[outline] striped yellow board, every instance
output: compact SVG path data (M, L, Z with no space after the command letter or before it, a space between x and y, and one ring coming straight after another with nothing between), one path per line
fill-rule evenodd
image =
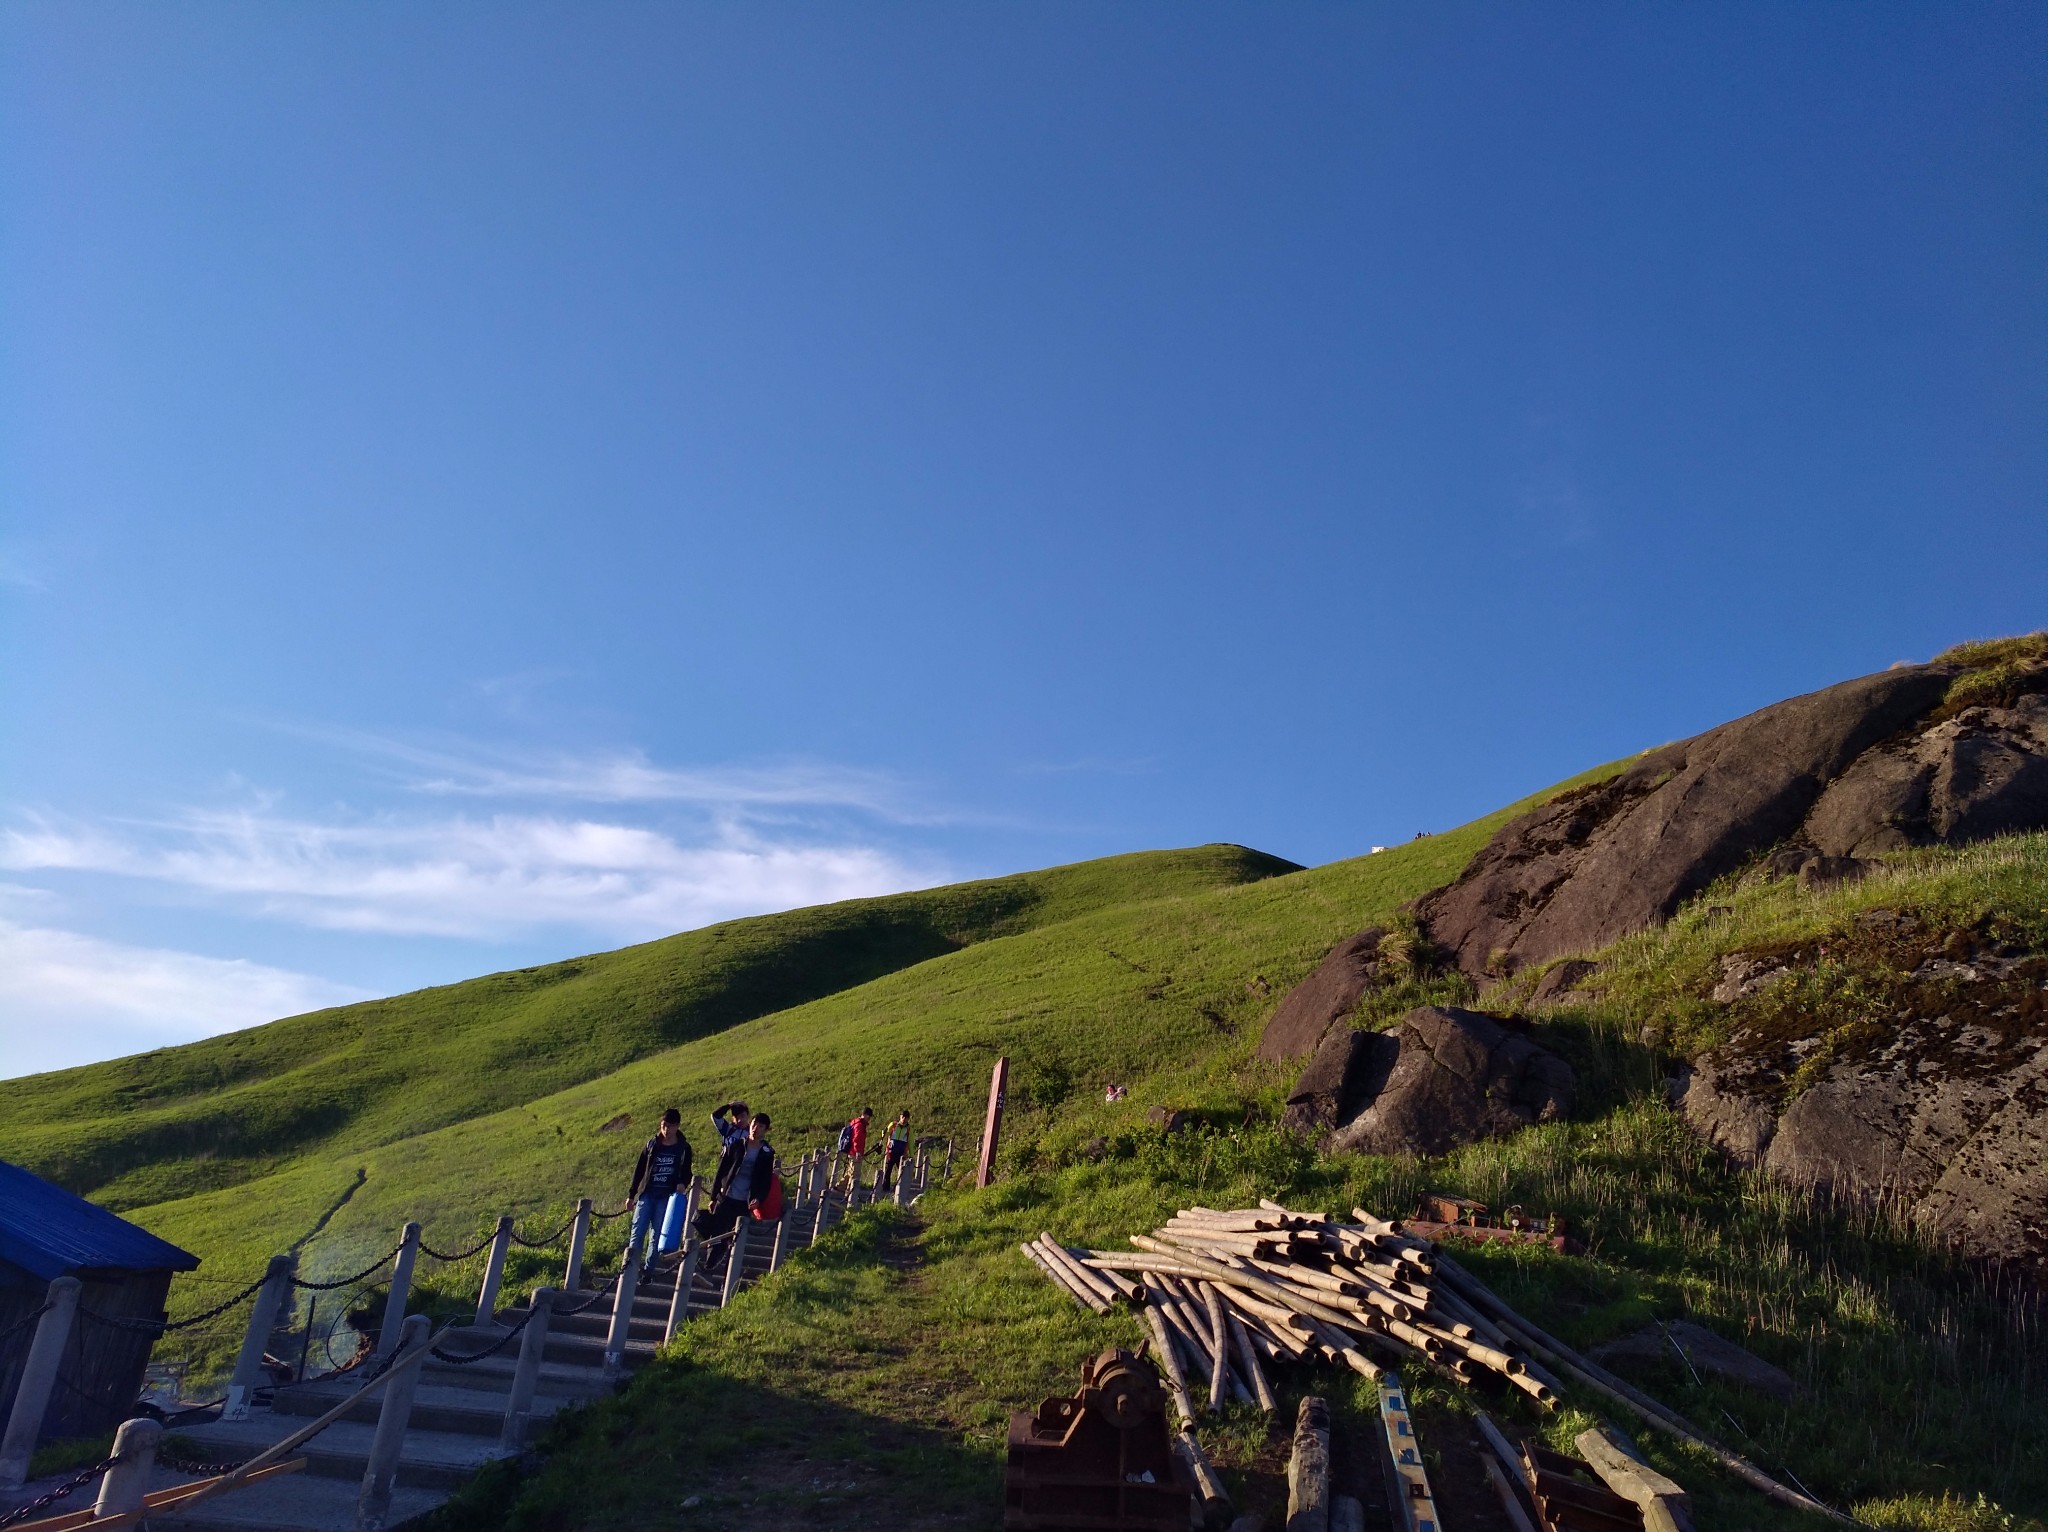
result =
M1395 1526L1403 1532L1440 1532L1439 1522L1408 1410L1405 1388L1398 1372L1388 1371L1378 1381L1380 1410L1391 1466L1389 1487Z

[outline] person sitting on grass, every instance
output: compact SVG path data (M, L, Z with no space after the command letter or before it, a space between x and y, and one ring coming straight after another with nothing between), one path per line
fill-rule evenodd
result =
M766 1113L755 1114L748 1124L746 1136L726 1144L714 1177L709 1205L697 1221L698 1238L708 1242L730 1233L750 1213L758 1212L769 1191L775 1171L774 1151L766 1139L771 1120ZM706 1270L722 1271L731 1247L731 1241L722 1241L706 1250Z
M643 1261L642 1244L651 1231L658 1251L663 1216L669 1200L679 1188L688 1184L692 1174L693 1150L680 1131L681 1112L671 1107L662 1114L658 1132L643 1145L627 1197L634 1210L627 1250L637 1264Z

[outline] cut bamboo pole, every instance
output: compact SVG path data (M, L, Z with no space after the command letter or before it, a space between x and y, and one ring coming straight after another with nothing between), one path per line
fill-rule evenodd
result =
M1175 1349L1160 1309L1157 1305L1148 1304L1143 1311L1146 1324L1150 1330L1158 1362L1166 1375L1170 1394L1183 1424L1191 1425L1195 1418L1195 1411Z
M1046 1260L1057 1266L1083 1288L1093 1293L1100 1303L1102 1312L1108 1312L1117 1295L1116 1290L1101 1276L1091 1271L1068 1255L1063 1247L1051 1238L1050 1233L1042 1233L1036 1246Z
M1211 1381L1210 1408L1218 1411L1224 1405L1230 1371L1229 1363L1230 1349L1225 1312L1220 1294L1214 1285L1204 1283L1201 1288L1211 1328L1211 1342L1216 1365Z
M1111 1310L1109 1305L1068 1277L1064 1270L1057 1267L1033 1244L1023 1243L1018 1248L1062 1290L1068 1293L1081 1307L1105 1314Z
M1270 1415L1276 1411L1276 1401L1244 1322L1234 1311L1224 1306L1222 1316L1239 1363L1249 1382L1255 1402L1261 1410ZM1211 1287L1210 1292L1216 1295L1220 1308L1222 1303L1220 1290Z

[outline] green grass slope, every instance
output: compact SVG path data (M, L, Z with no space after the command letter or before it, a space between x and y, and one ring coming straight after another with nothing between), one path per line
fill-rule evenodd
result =
M1079 1244L1116 1245L1190 1202L1236 1207L1268 1195L1302 1208L1404 1210L1425 1187L1565 1214L1592 1246L1586 1257L1487 1248L1460 1254L1535 1322L1583 1347L1673 1318L1703 1323L1787 1369L1799 1392L1785 1403L1667 1363L1622 1364L1642 1385L1781 1479L1794 1479L1874 1527L1932 1532L2038 1532L2048 1511L2048 1397L2038 1293L1944 1253L1883 1211L1833 1204L1722 1164L1664 1105L1665 1043L1714 1037L1698 1005L1724 954L1774 942L1839 940L1869 909L1911 910L1928 922L2048 946L2048 836L1905 854L1863 883L1821 891L1770 878L1731 879L1665 928L1609 950L1605 994L1553 1009L1536 1026L1578 1069L1585 1095L1575 1118L1428 1160L1318 1155L1275 1128L1271 1083L1248 1064L1249 1028L1199 1046L1197 1029L1143 1018L1163 1001L1125 990L1120 1023L1162 1051L1144 1078L1146 1095L1207 1106L1205 1128L1168 1135L1080 1090L1058 1106L1037 1100L1018 1120L997 1186L936 1189L916 1210L866 1213L727 1311L697 1321L623 1393L554 1428L537 1472L488 1475L435 1523L435 1532L608 1532L646 1525L997 1527L1007 1413L1069 1390L1087 1355L1141 1338L1130 1317L1086 1315L1033 1271L1016 1246L1045 1228ZM1220 980L1241 937L1253 951L1271 900L1330 901L1332 931L1389 902L1414 868L1352 863L1188 901L1175 979ZM1492 1528L1467 1442L1475 1406L1541 1431L1559 1448L1614 1407L1578 1390L1549 1418L1512 1390L1479 1395L1426 1372L1408 1376L1422 1441L1453 1527ZM1279 1521L1286 1436L1296 1398L1318 1392L1337 1407L1340 1470L1358 1474L1374 1401L1356 1376L1326 1369L1287 1373L1277 1425L1236 1404L1202 1426L1239 1504ZM1820 1523L1768 1503L1699 1454L1622 1419L1657 1466L1691 1490L1700 1526L1783 1529ZM1145 921L1120 926L1118 953L1144 962L1156 955ZM1813 1019L1822 1034L1840 1019L1824 1005ZM1069 1040L1101 1018L1056 1027Z
M1293 870L1294 864L1234 845L1120 856L1062 868L729 922L623 949L296 1017L193 1044L0 1084L0 1154L120 1210L251 1181L305 1156L329 1156L387 1143L548 1094L650 1054L993 938L1025 932L1101 909L1253 881Z

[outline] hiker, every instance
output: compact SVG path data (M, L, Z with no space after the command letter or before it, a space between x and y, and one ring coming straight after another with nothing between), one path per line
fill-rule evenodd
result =
M886 1143L886 1156L876 1182L876 1189L878 1193L888 1187L909 1146L910 1137L909 1114L906 1108L889 1125Z
M839 1151L848 1156L844 1177L844 1188L850 1194L854 1189L859 1161L865 1150L868 1128L873 1116L873 1107L866 1106L842 1128L838 1145Z
M720 1157L708 1205L696 1222L699 1240L709 1241L730 1232L744 1217L761 1212L775 1176L775 1155L766 1138L771 1118L764 1112L751 1117L744 1137L729 1142ZM723 1242L708 1252L707 1270L723 1270L731 1243Z
M715 1108L711 1115L711 1120L722 1145L728 1145L745 1139L748 1131L749 1109L745 1101L735 1101Z
M628 1248L636 1263L643 1262L642 1247L644 1238L651 1232L658 1250L663 1215L670 1198L692 1178L693 1150L680 1130L681 1114L671 1107L663 1112L657 1134L645 1142L636 1165L627 1201L634 1207Z

